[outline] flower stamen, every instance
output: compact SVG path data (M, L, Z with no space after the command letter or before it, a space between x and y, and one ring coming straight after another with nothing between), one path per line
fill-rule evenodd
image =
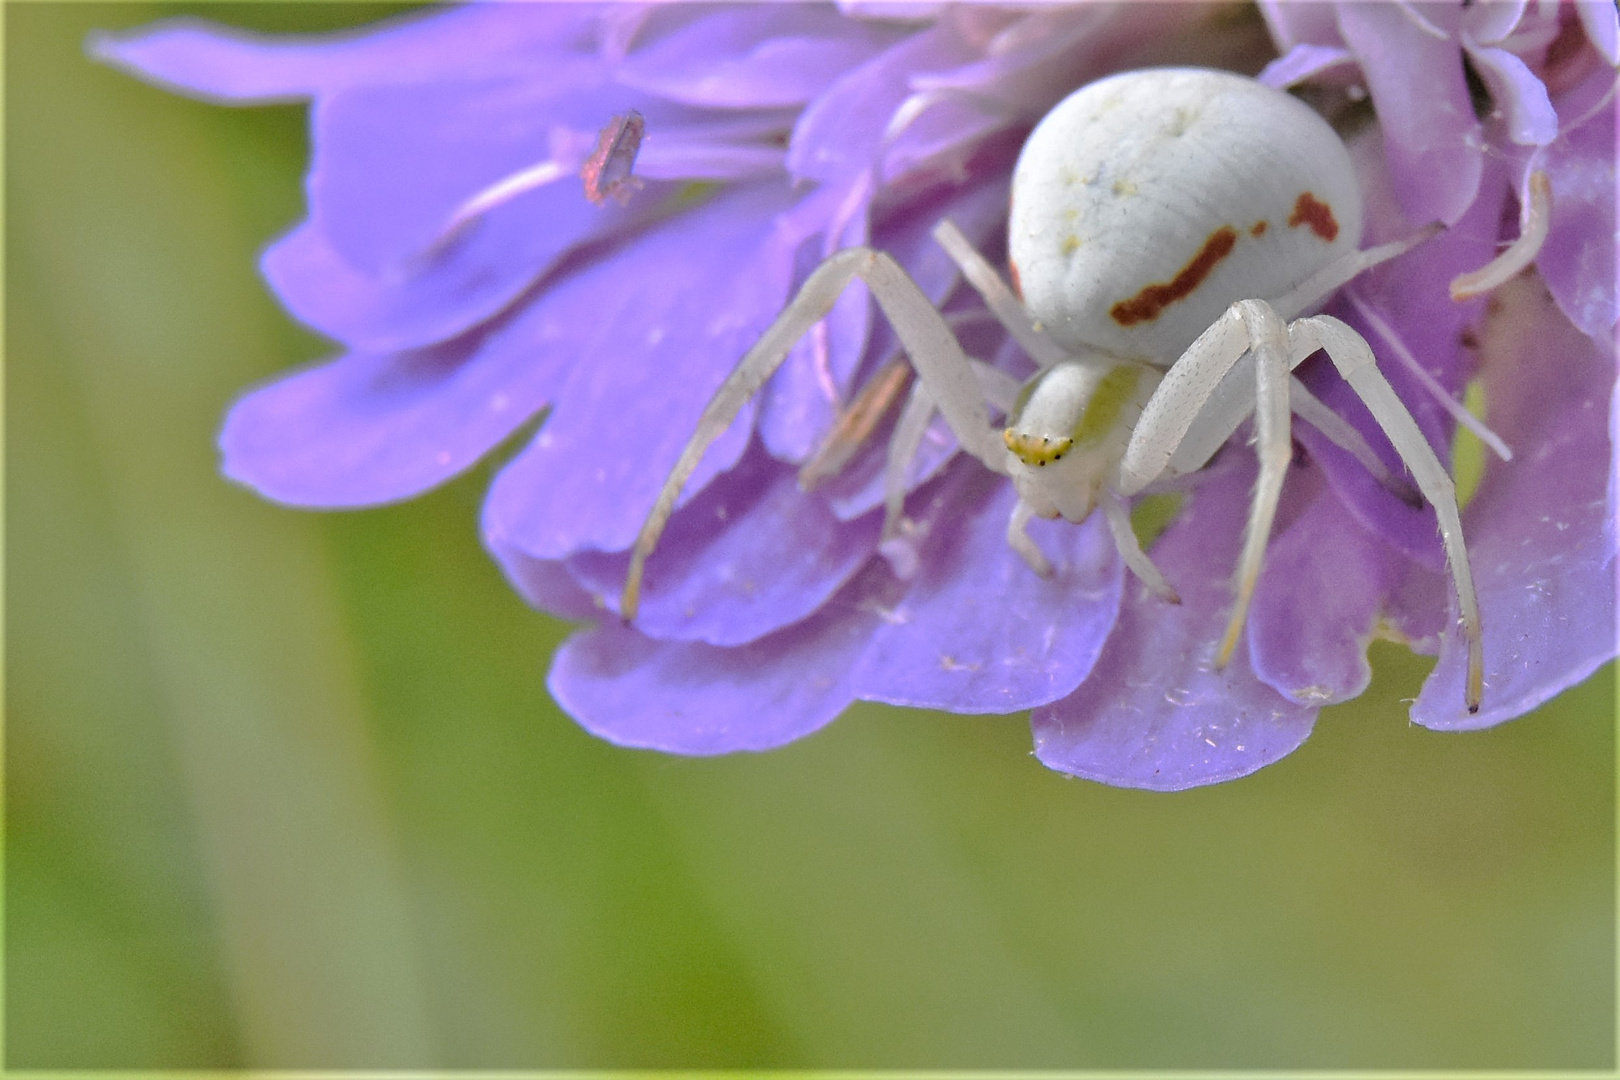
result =
M425 254L429 257L437 255L453 242L474 222L490 211L518 196L545 186L571 175L573 171L571 167L552 158L536 163L508 176L481 190L459 205L449 216Z
M552 138L552 156L509 175L472 195L453 210L424 254L427 259L438 255L463 234L466 228L486 214L520 196L576 174L582 179L586 198L598 205L611 196L623 204L643 183L631 173L645 132L644 119L633 109L626 116L614 116L600 131L593 151L580 163L572 144L578 139L555 131Z
M1393 328L1365 301L1353 289L1346 293L1352 305L1373 330L1383 338L1397 358L1426 390L1457 423L1472 433L1504 462L1512 460L1512 451L1505 441L1449 393L1419 362Z
M645 131L645 121L640 113L632 109L625 116L614 116L601 131L595 147L580 168L586 199L599 206L609 197L613 197L622 205L627 203L632 194L643 186L643 181L632 172Z
M866 383L846 409L841 412L819 446L798 471L798 485L808 492L840 472L872 432L910 382L912 368L903 355L895 355Z
M1547 238L1550 223L1551 203L1551 186L1547 172L1538 169L1531 173L1527 185L1529 194L1521 213L1521 235L1511 245L1483 267L1475 271L1459 275L1450 282L1450 296L1455 301L1471 299L1493 290L1511 279L1531 264L1539 253Z

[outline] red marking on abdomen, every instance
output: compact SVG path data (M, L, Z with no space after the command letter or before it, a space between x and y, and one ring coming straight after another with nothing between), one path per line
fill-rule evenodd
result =
M1216 264L1233 250L1237 237L1236 231L1231 226L1224 226L1212 233L1196 256L1170 282L1147 285L1134 298L1116 303L1109 311L1113 319L1122 326L1130 326L1155 319L1166 306L1189 295L1205 279Z
M1019 299L1023 300L1020 275L1016 263L1009 258L1008 264L1011 281L1014 290Z
M1288 222L1290 227L1297 227L1302 224L1308 226L1312 232L1325 241L1332 242L1338 234L1339 227L1329 205L1316 199L1309 191L1300 193Z
M1252 236L1259 237L1263 235L1269 227L1269 223L1264 220L1259 220L1252 225L1249 230Z

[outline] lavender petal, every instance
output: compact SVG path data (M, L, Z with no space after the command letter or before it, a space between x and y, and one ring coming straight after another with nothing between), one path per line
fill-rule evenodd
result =
M1256 77L1258 81L1278 89L1286 89L1336 67L1354 62L1355 57L1344 47L1299 43L1289 49L1286 54L1270 62Z
M1272 538L1248 620L1247 636L1255 675L1280 693L1305 704L1326 705L1358 696L1370 683L1372 669L1366 653L1385 597L1397 581L1406 562L1356 523L1333 491L1317 491L1298 518ZM1298 488L1304 478L1297 469L1289 479Z
M532 606L560 618L583 621L600 618L602 610L596 599L581 588L562 561L531 558L519 550L486 537L486 546L512 588Z
M1230 609L1229 573L1236 559L1255 470L1246 465L1206 477L1151 554L1182 597L1182 605L1171 607L1132 582L1118 622L1089 678L1070 696L1034 711L1032 721L1037 758L1055 770L1119 786L1172 791L1236 778L1275 762L1298 747L1311 732L1317 709L1286 700L1251 673L1246 643L1241 643L1225 669L1214 669L1212 659Z
M568 75L552 71L545 80L443 80L427 85L367 87L329 96L315 106L312 123L316 148L308 179L312 219L346 261L363 272L402 274L412 262L425 262L458 208L475 195L519 171L550 159L563 165L565 179L535 189L493 208L452 246L489 247L489 254L532 250L528 273L578 240L585 227L600 227L614 216L586 202L577 173L601 129L614 115L639 109L655 142L664 128L691 119L690 111L666 106L605 82L605 67L593 62ZM555 221L561 238L494 246L499 234L521 224L536 233ZM503 211L530 210L521 220L502 220Z
M1477 70L1489 88L1494 102L1505 113L1510 139L1522 145L1546 145L1558 134L1558 118L1543 83L1518 56L1502 48L1470 46L1466 49Z
M1528 5L1528 0L1500 0L1494 3L1472 5L1465 13L1463 21L1467 33L1474 41L1487 45L1497 45L1517 28L1523 19Z
M547 684L553 698L588 731L615 744L691 756L772 749L803 737L832 721L852 699L847 671L862 642L866 625L825 611L809 621L750 645L725 649L701 643L655 641L612 621L573 636L556 652Z
M854 523L839 522L821 501L798 491L795 471L776 462L756 443L733 470L719 477L673 517L656 553L648 562L636 629L647 637L733 646L748 643L812 615L852 576L876 549L880 521L874 514ZM628 566L626 553L580 552L567 560L566 567L580 585L598 598L601 606L615 613Z
M863 699L964 713L1009 712L1049 702L1070 692L1089 674L1117 618L1123 589L1123 568L1099 513L1078 526L1063 522L1033 521L1029 532L1056 568L1051 578L1038 577L1005 543L1006 523L1017 497L1010 485L972 461L961 460L941 480L918 495L925 504L910 511L926 523L919 574L895 600L872 596L863 602L879 616L871 637L851 671L855 695Z
M1537 268L1564 313L1580 329L1600 344L1610 342L1620 308L1616 293L1616 113L1613 99L1600 108L1601 95L1613 93L1614 72L1600 70L1560 101L1560 110L1572 120L1591 112L1585 123L1565 132L1546 149L1539 165L1547 170L1553 193L1553 210L1548 237L1537 259Z
M583 156L614 109L628 110L634 97L614 87L596 87L545 98L508 86L458 84L454 87L377 89L341 95L317 111L318 153L311 173L312 219L269 248L262 269L284 303L301 321L332 337L370 351L413 348L455 335L503 310L575 248L649 226L686 179L740 179L778 175L783 152L765 143L785 130L785 113L753 113L728 123L707 122L658 103L641 103L654 129L643 176L673 182L648 184L627 207L588 202L571 155ZM481 190L550 156L564 166L561 179L494 206L456 230L449 228L459 208ZM463 133L467 114L484 116L474 135ZM428 171L415 167L421 159L457 163Z
M1607 64L1612 68L1620 64L1620 14L1611 0L1574 0L1574 6L1588 40Z
M867 59L898 36L893 29L848 19L831 9L799 4L738 6L708 14L659 34L657 15L615 74L621 84L675 101L718 108L790 106L808 102L845 71Z
M596 11L581 5L476 4L391 20L356 31L292 38L270 37L188 18L166 20L129 33L93 35L87 47L92 57L175 92L223 104L255 104L306 99L350 86L421 81L464 75L471 63L482 73L533 71L535 55L586 55L595 48Z
M1007 484L966 462L937 486L922 571L914 582L898 582L881 560L874 560L812 617L760 640L733 648L652 639L612 622L570 639L556 655L550 681L553 696L589 730L613 742L685 754L709 754L770 748L801 737L827 723L852 700L862 698L971 712L999 712L1028 707L1064 693L1084 678L1115 616L1122 572L1105 531L1095 520L1080 528L1056 523L1035 533L1062 568L1054 581L1041 580L1005 548L1003 533L1012 498Z
M1480 188L1483 163L1483 137L1472 110L1457 41L1437 39L1414 27L1398 5L1351 3L1335 5L1341 34L1360 62L1385 135L1385 145L1400 202L1410 220L1419 224L1434 220L1453 224L1471 207Z
M413 497L464 471L541 409L567 379L568 355L538 348L538 320L526 317L492 336L472 336L416 352L383 355L358 353L288 375L244 395L229 411L219 438L224 474L272 500L297 506L329 508L367 506Z
M1463 708L1464 640L1454 628L1443 637L1440 660L1411 710L1414 722L1447 731L1480 728L1517 717L1581 680L1616 655L1616 585L1612 519L1615 509L1607 497L1613 450L1608 431L1616 373L1614 354L1572 328L1534 279L1519 279L1497 292L1498 312L1483 328L1483 376L1492 425L1516 450L1512 463L1491 462L1465 520L1484 628L1485 692L1482 710L1471 716Z
M974 52L948 19L904 39L867 62L848 71L805 108L794 131L789 148L788 168L797 178L839 182L869 167L876 159L886 129L897 108L909 96L911 81L919 72L954 67L974 57Z
M1336 5L1327 3L1300 3L1293 0L1259 0L1258 6L1279 53L1287 53L1302 44L1336 47L1341 44L1335 14Z
M582 550L618 551L628 548L711 395L785 304L792 251L773 226L789 194L769 183L730 191L644 234L638 242L559 282L536 302L544 311L546 346L568 354L572 371L555 409L533 442L496 477L484 509L485 536L541 559L560 559ZM709 452L686 490L688 498L738 460L747 445L753 410L747 407Z

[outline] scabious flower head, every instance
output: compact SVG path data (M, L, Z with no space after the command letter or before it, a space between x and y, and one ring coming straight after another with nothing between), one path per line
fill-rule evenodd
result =
M830 253L863 243L891 252L957 327L968 350L1021 377L1031 370L928 234L947 215L992 259L1002 256L1011 164L1033 122L1074 88L1115 70L1171 62L1259 69L1265 40L1252 21L1197 6L1128 4L1064 7L487 5L437 12L345 36L271 41L184 20L93 43L95 55L175 90L224 102L311 101L309 217L265 251L263 273L293 316L341 344L339 357L250 391L232 407L220 437L226 475L281 503L329 509L408 499L462 472L544 413L544 422L494 480L481 516L486 547L533 606L586 623L553 659L551 692L589 730L618 743L695 755L770 748L817 730L856 699L976 713L1032 709L1037 755L1052 768L1110 783L1170 789L1234 778L1278 759L1303 742L1321 705L1354 697L1368 684L1367 641L1380 633L1441 657L1412 714L1429 727L1485 726L1525 712L1614 656L1614 10L1612 5L1269 5L1263 11L1280 56L1261 75L1368 121L1351 145L1367 200L1367 245L1442 220L1442 236L1352 283L1328 308L1365 334L1429 440L1445 456L1455 421L1431 385L1456 395L1476 372L1512 463L1493 462L1464 518L1485 620L1486 696L1479 714L1463 711L1461 641L1431 509L1412 509L1305 422L1245 634L1232 664L1213 666L1253 479L1252 456L1234 447L1206 468L1151 555L1184 599L1171 608L1126 575L1101 518L1031 527L1057 572L1040 579L1005 544L1012 486L965 457L937 421L907 477L915 571L902 577L878 552L883 489L881 437L815 491L801 491L796 475L851 398L898 348L861 287L852 288L706 455L650 564L634 626L615 616L631 543L706 401L812 268ZM1552 216L1536 272L1486 298L1452 301L1446 286L1516 237L1536 172L1551 179ZM585 196L603 129L636 116L646 133L633 166L642 188L596 203ZM1399 461L1359 401L1313 360L1301 376L1398 470Z

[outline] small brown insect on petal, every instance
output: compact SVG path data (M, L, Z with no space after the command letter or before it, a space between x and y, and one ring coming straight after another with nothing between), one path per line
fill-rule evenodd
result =
M613 197L622 205L627 203L632 194L643 186L642 180L631 173L645 132L645 120L639 112L632 110L623 116L614 116L600 132L596 146L581 168L585 197L594 204L600 205L609 197Z

